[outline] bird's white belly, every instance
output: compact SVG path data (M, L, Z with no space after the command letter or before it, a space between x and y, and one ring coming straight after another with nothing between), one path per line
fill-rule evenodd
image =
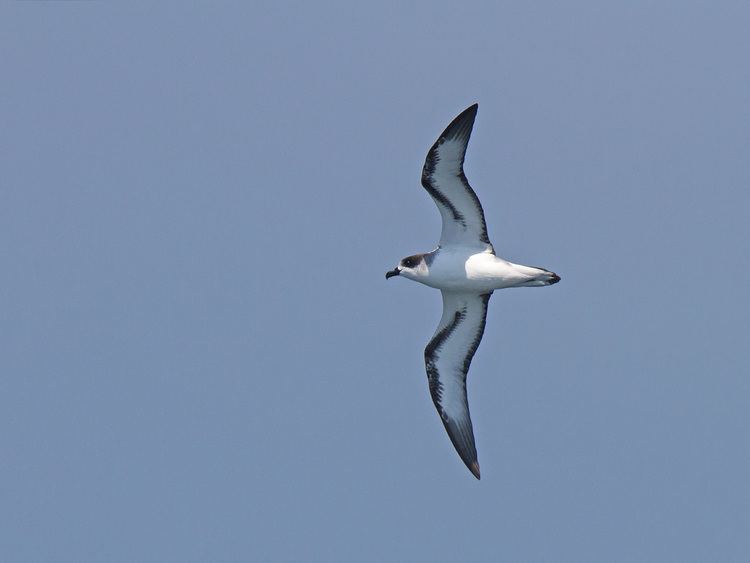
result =
M528 280L528 276L521 272L516 265L485 252L477 253L454 251L440 249L429 267L429 275L425 278L418 280L429 286L443 290L483 293L502 288L515 286Z

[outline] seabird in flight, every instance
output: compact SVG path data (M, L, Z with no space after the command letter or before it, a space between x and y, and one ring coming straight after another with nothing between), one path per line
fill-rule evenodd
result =
M470 364L483 335L488 303L494 290L515 287L534 287L552 285L561 280L558 275L545 269L515 264L497 256L488 237L483 209L477 196L469 184L463 170L464 157L479 105L474 104L457 116L443 132L428 152L422 172L421 183L434 200L442 217L442 231L437 249L427 253L413 255L402 259L396 268L386 273L386 279L396 276L404 277L441 290L443 303L442 317L434 334L424 351L426 369L431 396L449 436L460 457L475 477L481 478L466 391L466 378Z

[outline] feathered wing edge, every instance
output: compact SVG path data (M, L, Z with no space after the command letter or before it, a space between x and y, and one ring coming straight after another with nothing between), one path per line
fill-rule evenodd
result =
M456 117L441 134L428 152L423 168L421 180L422 185L434 200L441 214L443 225L443 232L441 236L441 244L446 243L450 238L456 237L491 246L488 235L483 209L477 195L471 187L464 173L463 166L466 151L479 105L473 104Z
M431 396L451 441L462 460L476 478L480 479L480 470L466 392L466 377L473 357L483 336L486 320L487 307L491 293L480 295L466 295L443 292L444 310L438 329L425 349L425 362ZM453 349L445 353L449 347Z

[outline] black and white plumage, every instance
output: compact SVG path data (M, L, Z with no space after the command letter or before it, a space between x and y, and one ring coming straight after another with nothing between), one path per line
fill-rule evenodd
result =
M514 264L496 256L488 236L484 214L480 201L468 182L463 170L464 157L479 105L474 104L456 117L439 137L428 153L422 172L422 184L435 201L442 218L442 230L438 248L428 253L413 255L402 259L395 269L386 273L386 278L401 276L441 290L443 301L443 314L435 333L425 349L425 362L431 396L450 438L460 457L476 478L481 478L466 390L466 378L471 362L483 335L489 299L494 290L511 287L527 287L551 285L560 281L559 276L545 269Z
M429 150L423 168L421 181L423 186L433 198L441 214L442 220L442 230L439 244L479 243L490 247L484 214L480 201L471 187L463 171L463 166L466 150L479 105L474 104L455 118Z

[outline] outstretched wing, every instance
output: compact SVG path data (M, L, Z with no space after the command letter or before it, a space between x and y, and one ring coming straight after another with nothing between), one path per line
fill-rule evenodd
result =
M433 198L441 214L442 220L442 229L439 246L457 245L475 245L481 248L491 248L482 207L478 198L468 182L463 170L464 157L479 105L475 104L465 110L451 122L429 151L423 168L421 181L423 186Z
M472 359L481 340L484 331L487 307L491 293L482 295L442 291L443 301L443 314L434 336L425 349L425 362L431 396L451 440L461 458L476 478L480 479L480 473L466 391L466 377Z

